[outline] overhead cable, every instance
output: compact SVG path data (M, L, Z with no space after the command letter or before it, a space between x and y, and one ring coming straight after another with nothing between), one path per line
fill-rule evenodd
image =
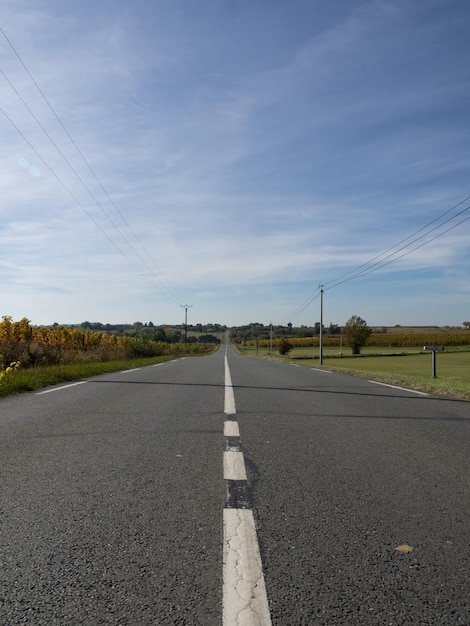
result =
M0 111L40 160L64 189L108 240L116 249L141 276L145 279L155 288L156 286L149 278L129 257L126 253L112 238L101 225L93 216L54 170L29 140L8 115L0 105Z
M426 230L432 225L439 221L444 217L470 199L470 195L435 218L427 224L389 248L367 262L332 280L325 283L326 290L334 288L334 287L377 270L399 259L413 251L423 247L426 243L422 244L386 263L384 261L393 257L410 246L456 218L469 210L470 207L466 207L453 215L430 230ZM423 231L427 231L415 239L411 239ZM443 236L451 228L441 233ZM401 247L397 247L406 242L410 242ZM441 235L428 240L432 241Z
M469 220L470 216L464 218L431 237L430 235L469 211L470 204L456 212L454 211L468 201L470 196L468 196L436 217L425 225L386 250L371 259L334 279L324 283L324 290L326 291L379 270L399 260L417 250L429 244ZM321 289L320 285L297 310L293 312L291 319L296 319L311 304L319 297ZM453 214L441 221L452 212ZM438 222L440 222L432 228L429 228ZM412 246L420 241L418 245Z
M174 301L179 303L182 299L176 290L168 283L162 270L156 263L131 227L126 219L114 202L98 177L96 173L61 120L54 108L2 28L0 26L0 31L52 113L94 178L121 219L128 231L146 256L156 269L158 274L154 270L125 235L116 223L105 210L102 205L78 173L25 101L3 70L0 71L12 89L60 155L106 217L122 238L147 269L168 293ZM98 223L93 219L94 225ZM103 233L105 229L100 228ZM90 213L86 212L89 218ZM51 171L50 166L46 164ZM108 234L107 238L111 240Z
M303 304L299 307L287 318L286 317L284 321L294 322L296 319L320 296L320 291L321 287L318 286L316 291L311 294Z
M372 272L382 268L396 261L421 248L427 245L470 219L470 216L467 217L443 231L437 234L433 237L413 248L404 252L400 255L392 259L387 262L382 264L377 268L371 267L363 271L358 274L353 276L349 279L334 284L327 289L333 288L339 285L354 279L360 277L364 276ZM470 208L470 205L466 210L467 212Z

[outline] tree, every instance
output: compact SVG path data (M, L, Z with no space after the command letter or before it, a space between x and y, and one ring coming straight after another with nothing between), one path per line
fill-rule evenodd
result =
M464 321L462 324L465 328L470 329L470 321Z
M200 343L220 343L220 339L216 336L212 334L203 334L199 336L198 341Z
M354 314L346 323L343 330L343 334L345 341L351 348L354 355L359 355L361 349L366 343L372 331L367 325L366 321Z

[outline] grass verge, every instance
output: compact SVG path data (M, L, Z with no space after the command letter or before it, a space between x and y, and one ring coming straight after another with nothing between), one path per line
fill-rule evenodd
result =
M155 357L92 363L55 365L24 369L19 368L5 374L0 380L0 397L40 389L48 386L108 373L150 365L171 360L177 357L170 355Z
M470 400L470 350L454 349L437 354L437 378L432 378L432 354L420 352L419 348L398 348L396 354L383 354L371 351L357 357L347 356L340 356L336 353L325 351L322 368L329 370L365 378L422 391L461 399ZM319 357L315 354L294 350L288 355L282 356L275 352L271 357L264 351L257 354L255 349L241 349L239 353L264 358L270 358L307 367L319 367Z

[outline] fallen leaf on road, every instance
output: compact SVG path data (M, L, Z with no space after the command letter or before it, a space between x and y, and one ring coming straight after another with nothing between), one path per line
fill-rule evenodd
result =
M414 549L415 548L407 544L401 544L395 548L395 550L401 553L409 553L413 551Z

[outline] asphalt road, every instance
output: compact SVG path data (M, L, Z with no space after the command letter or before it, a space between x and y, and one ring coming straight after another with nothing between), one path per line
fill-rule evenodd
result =
M177 360L157 366L93 378L86 382L0 400L0 624L8 625L226 625L428 625L470 624L470 403L381 386L362 379L241 356L223 346L214 356ZM263 572L253 584L254 593L265 590L269 615L233 609L234 586L223 563L236 541L226 539L228 520L233 512L249 528L250 515L256 524L257 545L246 550L259 550ZM226 452L241 455L247 477L225 475ZM233 406L227 398L227 366ZM245 558L235 559L238 572Z

